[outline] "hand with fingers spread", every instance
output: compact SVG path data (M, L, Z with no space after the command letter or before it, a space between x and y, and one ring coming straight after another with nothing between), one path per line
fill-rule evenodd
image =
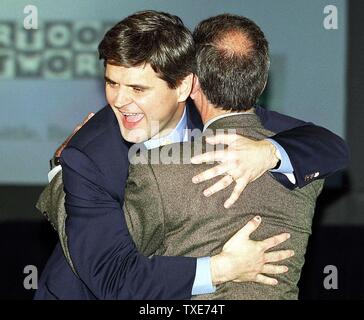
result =
M249 183L255 181L267 171L275 167L279 160L276 155L276 148L270 141L266 140L255 141L237 134L218 134L218 135L207 137L206 142L213 145L220 144L229 145L226 149L213 152L208 152L194 157L190 160L194 164L199 164L209 162L220 162L220 164L193 177L192 182L199 183L208 180L220 175L224 176L219 181L204 191L204 196L209 196L227 187L235 181L236 184L231 195L224 204L225 209L231 207L236 201Z
M291 257L295 254L292 250L283 250L267 252L266 251L286 241L291 236L287 233L283 233L261 241L254 241L249 238L252 233L258 228L261 222L261 217L256 217L251 220L230 239L225 244L220 254L211 257L211 268L212 280L214 285L223 283L228 281L241 282L251 281L269 285L275 285L279 282L273 278L266 275L275 275L284 273L289 270L286 266L272 264Z
M54 155L54 157L60 157L63 150L64 150L71 139L79 130L82 126L86 124L94 115L94 113L90 113L83 119L82 123L76 126L71 135L69 135L66 139L57 149Z

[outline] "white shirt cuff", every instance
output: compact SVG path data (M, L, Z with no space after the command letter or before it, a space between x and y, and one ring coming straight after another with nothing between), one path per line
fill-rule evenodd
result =
M51 182L53 178L57 175L57 173L61 171L62 169L61 165L59 165L55 166L51 171L49 171L48 175L48 179L49 183Z
M288 155L284 149L279 143L272 139L265 139L271 142L276 148L277 152L277 157L281 160L281 164L278 169L269 170L272 172L276 172L284 174L292 184L296 184L296 179L293 173L294 171L290 159Z
M216 291L216 287L212 284L211 270L210 263L210 257L205 257L197 259L196 272L195 278L192 289L192 295L196 295L212 293Z

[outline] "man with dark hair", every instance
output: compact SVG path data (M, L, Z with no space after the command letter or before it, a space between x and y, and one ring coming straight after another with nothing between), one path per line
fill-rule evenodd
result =
M99 46L99 57L104 60L105 66L109 64L126 67L133 67L141 65L147 62L150 64L154 72L158 74L160 78L166 82L171 89L175 89L179 84L179 82L193 72L195 68L195 53L194 42L191 33L184 25L180 18L176 16L167 14L159 14L146 11L129 17L116 24L113 28L106 33Z
M62 187L59 172L41 198L38 207L49 215L59 213L58 229L61 238L42 275L36 298L123 298L176 299L188 298L193 294L213 292L212 284L233 280L275 284L274 280L262 274L272 274L286 272L282 266L273 266L268 263L290 257L290 251L264 253L269 249L287 239L285 234L257 242L249 240L249 235L260 223L252 219L240 234L228 241L222 253L210 258L168 257L155 256L150 259L139 254L129 235L122 209L128 166L128 142L142 142L149 149L171 142L186 141L185 128L202 128L201 120L193 106L185 107L185 102L192 90L195 59L190 55L195 52L192 37L179 18L168 14L146 10L128 17L109 30L99 48L101 58L105 59L106 98L109 104L95 115L71 140L61 156L67 217L64 230L63 200ZM271 142L263 141L250 145L260 160L255 165L263 172L274 167L278 161ZM310 134L299 136L307 130L299 127L289 132L274 136L287 144L293 154L304 145L312 145ZM330 146L340 145L340 151L323 152L322 157L331 162L333 152L336 159L347 149L340 139L322 129L309 125L312 131L323 133L321 138ZM284 117L261 110L262 121L280 126L277 132L303 123L286 118L286 126L276 122L276 118L283 123ZM55 191L59 197L56 206L51 203ZM62 248L66 253L70 265L62 253ZM298 151L297 158L304 155ZM323 176L332 172L324 171ZM240 247L245 248L243 255Z
M165 136L177 125L185 111L185 102L191 90L195 60L195 50L192 35L179 18L168 14L160 14L148 11L130 16L117 24L107 32L99 46L99 55L105 62L106 97L119 122L123 138L132 143L143 142L158 135ZM121 86L125 84L125 87L121 93ZM131 93L125 94L126 89ZM163 107L160 106L163 100Z

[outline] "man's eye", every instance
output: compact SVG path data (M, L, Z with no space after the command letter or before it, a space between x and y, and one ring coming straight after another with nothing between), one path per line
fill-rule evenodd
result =
M133 87L133 90L138 93L145 91L141 88L137 87Z
M117 83L107 82L106 81L107 86L108 86L112 88L116 88L118 84Z

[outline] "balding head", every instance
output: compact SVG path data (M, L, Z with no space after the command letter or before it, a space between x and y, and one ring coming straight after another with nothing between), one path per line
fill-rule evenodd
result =
M235 15L225 14L207 19L201 22L196 28L194 32L194 39L196 44L197 54L197 74L199 78L202 90L211 103L226 110L241 111L247 110L254 106L264 89L268 75L269 66L268 43L263 33L257 25L252 21L244 17Z
M249 38L247 34L242 32L239 30L230 30L221 33L219 37L215 41L216 48L225 56L231 57L234 56L241 56L248 55L252 50L252 42Z

